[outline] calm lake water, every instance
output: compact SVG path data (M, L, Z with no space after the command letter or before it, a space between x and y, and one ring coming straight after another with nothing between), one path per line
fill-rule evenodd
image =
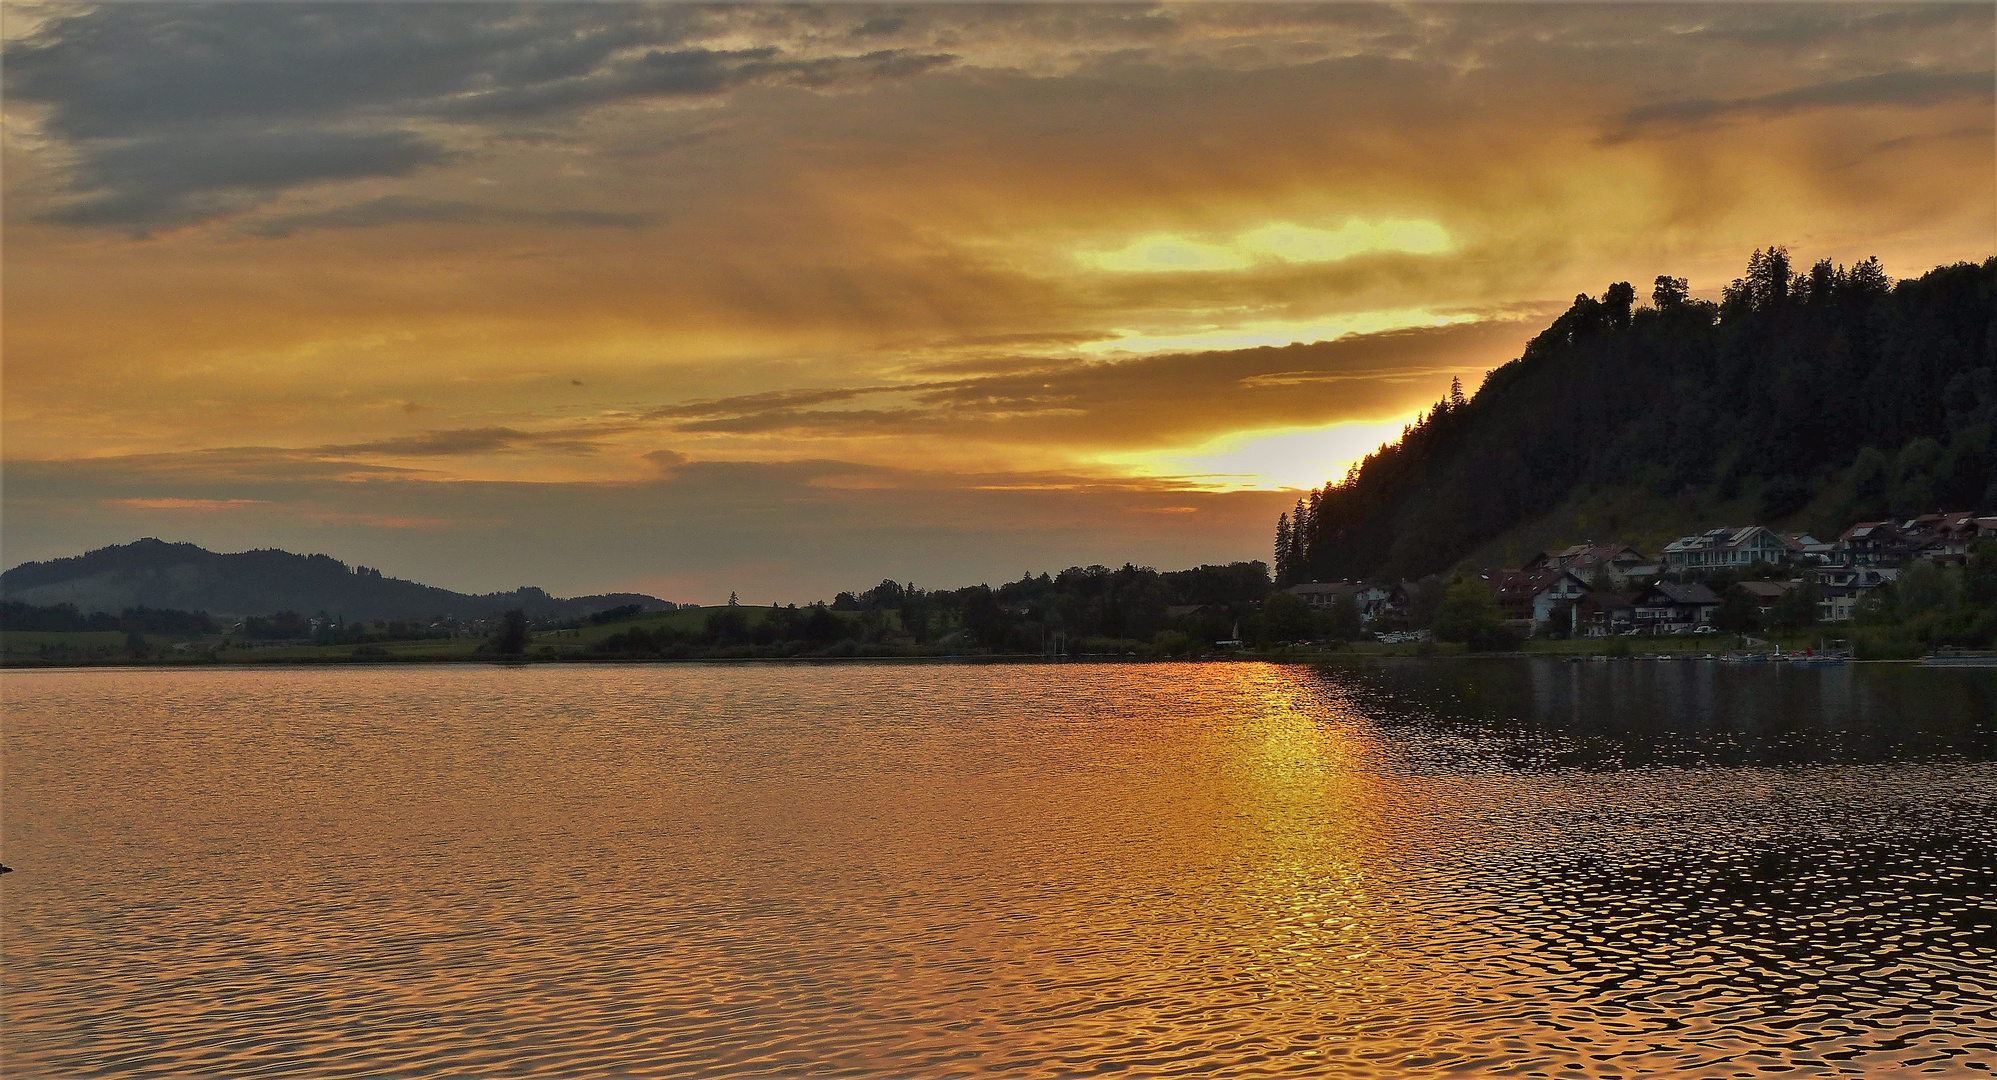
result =
M1799 670L1689 663L1443 662L1332 672L1256 664L1095 666L699 665L17 672L4 676L4 983L6 1076L1044 1076L1107 1073L1141 1076L1984 1076L1997 1064L1997 672L1875 667Z

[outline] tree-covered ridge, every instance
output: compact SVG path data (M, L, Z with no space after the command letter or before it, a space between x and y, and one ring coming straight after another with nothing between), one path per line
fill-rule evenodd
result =
M145 607L210 612L220 615L264 615L281 611L337 613L355 619L427 619L447 615L462 619L486 619L516 607L537 618L577 617L618 604L636 603L649 610L668 606L663 600L638 594L614 594L563 599L531 586L505 593L465 594L387 576L369 566L350 566L323 554L301 555L273 549L218 554L189 543L168 543L149 538L59 559L21 564L0 575L0 598L30 606L69 605L85 614Z
M1874 259L1846 269L1824 261L1799 274L1780 247L1757 252L1717 305L1690 298L1686 280L1659 276L1644 307L1629 282L1613 284L1600 298L1583 295L1467 400L1454 391L1387 444L1311 495L1277 523L1277 581L1411 578L1445 569L1493 537L1556 508L1578 485L1635 484L1661 495L1707 490L1726 500L1757 492L1764 522L1773 524L1819 505L1822 528L1866 517L1997 506L1997 258L1937 268L1920 278L1891 283Z

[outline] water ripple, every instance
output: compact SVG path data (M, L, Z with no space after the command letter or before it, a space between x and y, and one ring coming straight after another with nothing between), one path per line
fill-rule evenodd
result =
M1997 1051L1997 775L1979 752L1866 715L1828 742L1782 717L1715 732L1712 709L1737 718L1770 691L1753 682L1688 695L1687 723L1642 716L1636 732L1575 712L1587 688L1508 714L1481 683L1476 710L1436 709L1376 680L1262 666L959 667L678 666L597 668L40 672L6 677L5 828L4 1054L7 1076L1521 1076L1987 1075ZM1838 698L1904 709L1920 688L1904 681ZM1945 720L1962 683L1938 683Z

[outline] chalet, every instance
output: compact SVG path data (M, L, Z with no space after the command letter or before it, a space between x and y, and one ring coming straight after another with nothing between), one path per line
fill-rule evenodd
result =
M1398 597L1397 590L1379 585L1370 585L1361 589L1354 597L1363 620L1369 623L1375 618L1405 606L1405 601Z
M1370 585L1348 582L1331 583L1307 583L1290 586L1287 591L1303 600L1312 609L1328 609L1342 597L1351 597L1363 621L1369 622L1379 616L1405 607L1406 601L1398 590L1378 585Z
M1507 620L1529 620L1535 624L1551 622L1557 614L1565 614L1570 627L1573 623L1572 606L1590 592L1590 584L1572 571L1557 569L1498 571L1485 577Z
M1665 547L1663 561L1670 570L1678 572L1744 568L1758 562L1778 566L1799 556L1802 550L1800 545L1762 526L1747 526L1741 528L1723 527L1673 541Z
M1596 590L1589 593L1574 604L1574 632L1589 637L1613 636L1635 628L1635 606L1612 591Z
M1352 582L1320 583L1313 582L1291 585L1286 591L1300 598L1312 609L1328 609L1341 597L1351 597L1357 605L1359 594L1365 587Z
M1802 581L1799 579L1787 581L1752 581L1740 582L1737 586L1753 600L1758 610L1765 614L1784 596L1802 585Z
M1523 565L1521 570L1532 571L1552 569L1571 571L1584 580L1599 586L1623 587L1629 579L1632 570L1649 564L1651 560L1633 547L1584 543L1557 550L1545 550Z
M1901 529L1892 521L1870 521L1856 523L1845 530L1838 539L1834 560L1835 564L1849 567L1870 566L1894 566L1903 560L1908 550Z
M1909 550L1910 557L1942 563L1960 563L1965 561L1977 542L1977 520L1973 512L1964 511L1942 514L1921 515L1903 524L1901 530Z
M1821 541L1808 533L1800 532L1792 532L1781 534L1793 550L1800 554L1793 561L1806 565L1826 565L1834 560L1836 549L1835 543Z
M1851 620L1860 601L1873 590L1893 582L1900 572L1896 569L1866 566L1835 566L1816 571L1819 595L1818 616L1822 622L1842 622Z
M1654 633L1667 633L1677 629L1708 625L1720 599L1703 583L1680 583L1664 581L1652 585L1640 592L1634 601L1634 622L1636 627Z

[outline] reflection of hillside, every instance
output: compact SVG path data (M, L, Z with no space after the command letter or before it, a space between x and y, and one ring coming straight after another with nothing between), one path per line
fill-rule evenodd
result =
M1723 664L1703 661L1571 663L1533 659L1476 659L1328 669L1326 683L1358 696L1381 725L1418 728L1429 736L1420 753L1437 760L1471 760L1533 768L1575 766L1601 769L1650 764L1783 764L1997 756L1997 671L1878 665L1821 668Z

